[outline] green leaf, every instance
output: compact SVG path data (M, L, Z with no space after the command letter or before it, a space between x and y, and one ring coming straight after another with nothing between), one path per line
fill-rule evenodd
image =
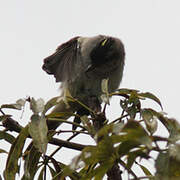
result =
M26 100L24 99L18 99L16 102L16 104L18 104L22 106L22 107L25 106Z
M0 131L0 139L2 139L10 143L11 144L13 144L14 140L15 142L15 137L10 134L8 134L8 133L4 131Z
M101 83L101 87L103 94L101 96L102 101L107 104L110 104L109 99L108 85L108 80L110 79L103 79Z
M136 93L140 91L138 90L132 89L123 88L116 90L115 94L117 92L119 94L132 94L130 93L134 92ZM112 94L113 94L113 93L112 92Z
M180 164L180 144L176 144L174 145L170 145L168 150L169 154L169 156L173 158L174 159L176 159Z
M101 162L101 165L93 169L85 174L81 179L82 180L92 179L97 180L102 180L106 172L112 167L113 163L114 162L110 162L108 161L102 164Z
M67 101L75 103L75 106L79 105L83 107L90 112L94 114L94 111L87 106L83 103L80 101L76 99L71 96L68 96L66 97Z
M97 151L97 147L89 146L85 148L84 148L81 155L81 159L85 162L86 165L91 165L97 163L98 163L98 157L96 153Z
M170 134L169 139L174 142L178 141L179 139L180 141L180 125L178 121L174 119L167 119L168 125L168 130Z
M72 179L75 180L79 180L80 178L75 175L74 174L75 171L69 166L65 166L62 172L62 173L59 178L63 180L64 178L68 176ZM52 179L55 180L56 176Z
M29 150L26 150L25 154L27 154L24 158L25 161L24 166L24 174L22 180L29 180L29 179L33 180L35 175L38 170L40 166L38 166L39 161L41 154L34 146L33 147L31 143L30 146L32 146L29 152Z
M6 164L6 168L4 172L5 179L8 179L15 180L15 176L19 169L18 162L18 161L22 154L22 152L24 145L25 141L29 134L28 131L28 126L26 126L26 127L22 129L20 133L12 145L10 150Z
M159 104L161 108L162 109L163 109L162 105L159 99L160 98L158 98L153 94L149 92L145 92L147 93L138 93L139 97L149 98L149 99L153 100Z
M149 170L144 166L140 164L138 164L143 171L146 176L153 176Z
M3 153L8 154L8 152L2 149L0 149L0 153Z
M179 159L177 159L168 152L163 153L161 152L160 152L156 160L155 166L156 168L156 175L155 173L156 180L179 180L180 178L180 163ZM179 154L180 152L176 152Z
M1 109L5 108L12 109L21 110L22 108L23 107L19 104L3 104L5 105L1 105Z
M138 150L134 150L134 151L128 153L127 161L127 165L128 169L132 169L131 168L137 157L148 159L149 159L149 157L148 153L146 153L144 152L144 148L139 148ZM137 162L136 163L137 165Z
M45 117L50 118L67 118L71 116L77 116L77 117L79 116L71 112L53 112L49 114Z
M106 135L105 135L102 140L101 139L98 143L96 154L95 156L96 156L99 162L109 161L111 158L113 162L116 158L116 156L115 158L116 154L115 150L114 145L110 137Z
M43 167L40 172L39 177L38 175L38 180L43 180L44 171L45 167Z
M1 105L2 110L4 108L12 109L21 110L22 108L23 107L24 107L26 100L22 99L18 99L16 102L16 103L11 104L7 104Z
M97 139L103 137L104 135L108 135L108 134L113 132L116 126L117 125L111 124L107 124L109 125L105 125L98 131L97 135Z
M152 112L147 109L143 109L141 112L142 117L146 125L146 127L151 134L155 133L157 129L157 118L154 116Z
M52 167L48 165L51 175L53 180L58 180L58 178L54 178L57 173L56 172Z
M108 80L110 79L103 79L101 83L101 88L103 93L108 94Z
M41 153L45 154L46 152L48 140L47 136L48 130L45 117L43 115L41 116L33 114L31 118L31 122L29 124L29 133L33 139L34 145Z
M110 104L109 97L107 94L102 94L101 97L102 102L104 102L104 103L109 105Z
M135 121L128 121L128 122L124 127L122 131L123 132L127 134L125 135L128 140L138 142L138 143L146 145L147 147L151 149L152 147L152 142L151 138L150 138L145 130L140 124L139 122Z
M0 116L0 121L3 121L7 119L8 118L12 117L12 115L5 114L5 115Z
M175 142L179 140L180 140L180 125L178 121L176 119L170 118L165 117L162 113L159 113L152 109L148 108L149 109L145 109L148 110L151 114L152 112L153 116L156 116L167 129L170 135L169 137L170 139L171 140Z
M43 111L44 115L49 109L58 104L61 97L59 96L57 97L55 97L51 99L45 104L44 109L44 113Z
M125 140L127 141L123 141L117 148L118 148L118 153L120 157L122 157L127 154L127 153L135 148L136 148L141 144L139 142L131 140Z
M112 167L113 163L109 162L111 163L106 162L108 163L101 164L100 167L96 168L94 171L95 177L94 175L94 180L102 180L108 170Z
M84 115L80 117L81 122L83 123L83 127L81 127L87 129L90 134L95 134L95 130L91 123L90 122L90 121L87 115Z

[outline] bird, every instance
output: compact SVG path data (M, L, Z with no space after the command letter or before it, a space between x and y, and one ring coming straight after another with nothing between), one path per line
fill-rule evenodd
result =
M60 88L61 90L61 97L63 97L67 89L72 97L77 99L89 107L93 109L99 110L102 102L101 97L102 93L101 84L103 79L108 79L108 91L111 92L115 91L119 86L122 79L125 61L125 50L124 45L120 39L115 37L104 35L98 35L94 36L88 37L77 36L60 45L53 54L44 59L44 63L42 68L47 74L54 75L56 82L61 82ZM76 111L77 114L82 115L87 115L89 114L88 110L81 107L77 107L76 109L67 108L66 103L60 103L55 106L53 112L72 111ZM53 125L49 123L48 127L51 129L55 129L58 127L58 123ZM81 121L75 118L75 122L79 122Z

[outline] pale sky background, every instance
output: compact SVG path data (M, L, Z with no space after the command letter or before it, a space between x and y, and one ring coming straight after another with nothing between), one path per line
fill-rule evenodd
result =
M153 93L159 97L166 113L171 117L177 118L180 122L179 104L180 96L180 87L179 83L180 67L180 0L88 0L55 0L51 1L45 0L30 0L32 1L22 0L0 0L0 50L0 78L1 82L0 95L0 104L7 103L12 103L19 99L29 95L36 98L43 97L46 101L50 98L58 95L58 86L53 77L46 74L41 68L44 58L53 53L57 46L75 36L93 36L99 34L103 34L118 37L123 41L126 51L126 62L124 76L120 87L138 89L144 92L148 91ZM0 155L0 163L1 161L0 175L3 171L5 162L4 154ZM147 105L160 111L160 107L151 101ZM72 157L70 153L65 158L67 162L71 162ZM5 149L8 144L1 141L0 147ZM24 124L28 124L28 119L25 118L19 123ZM164 132L159 128L159 132L162 136ZM113 106L116 106L118 102L113 102ZM12 114L15 111L6 111Z

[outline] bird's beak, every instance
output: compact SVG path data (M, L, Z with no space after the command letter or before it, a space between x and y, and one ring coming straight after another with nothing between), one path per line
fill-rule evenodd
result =
M107 38L105 39L101 42L101 46L104 46L106 43L108 39Z

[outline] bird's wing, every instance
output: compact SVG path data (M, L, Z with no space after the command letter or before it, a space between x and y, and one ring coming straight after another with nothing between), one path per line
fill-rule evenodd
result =
M56 80L56 82L63 82L68 80L72 80L72 79L76 72L73 71L75 71L73 67L75 66L78 54L78 38L79 38L78 36L64 43L58 47L55 53L44 59L44 63L42 67L48 74L52 74L55 76Z

